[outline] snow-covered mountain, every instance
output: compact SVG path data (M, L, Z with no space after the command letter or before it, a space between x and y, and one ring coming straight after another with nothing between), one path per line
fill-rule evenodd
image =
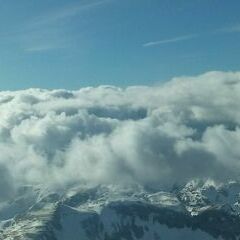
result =
M88 186L84 185L73 187L69 190L53 191L37 186L25 186L20 189L16 197L10 201L0 203L0 240L24 239L61 240L132 240L139 239L143 240L176 239L206 240L215 239L240 239L240 183L232 182L217 185L209 182L192 181L183 186L174 186L171 190L165 191L147 188L137 185L120 186L114 185Z

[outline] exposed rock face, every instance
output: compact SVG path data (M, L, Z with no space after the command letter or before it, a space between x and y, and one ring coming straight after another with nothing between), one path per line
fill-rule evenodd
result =
M48 190L34 187L23 187L16 198L12 201L7 202L0 204L0 220L1 226L0 240L21 239L66 240L72 239L75 240L79 239L84 240L127 240L144 239L149 240L170 239L227 239L231 240L240 239L240 217L239 202L240 184L233 182L224 185L216 186L211 184L196 182L191 182L183 186L174 188L170 191L164 191L148 190L140 186L105 186L72 188L71 190L55 193Z

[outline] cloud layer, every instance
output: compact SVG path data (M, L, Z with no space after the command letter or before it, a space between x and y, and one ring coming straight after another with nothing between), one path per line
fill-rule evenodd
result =
M14 92L0 92L0 169L1 181L0 185L1 195L0 201L9 197L20 184L44 184L50 186L67 186L78 182L102 183L125 182L133 181L142 184L169 185L190 180L196 178L209 178L220 181L239 178L240 166L240 72L209 72L200 76L176 78L162 85L151 87L139 86L123 89L110 86L102 86L95 88L84 88L77 91L32 89Z

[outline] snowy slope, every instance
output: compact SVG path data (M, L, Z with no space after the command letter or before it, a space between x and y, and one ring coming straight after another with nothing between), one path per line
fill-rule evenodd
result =
M0 240L21 239L69 240L93 240L116 240L121 239L132 240L139 239L143 240L160 239L189 239L194 240L207 239L239 239L240 233L239 200L240 184L235 182L217 186L208 182L204 183L193 181L183 186L176 186L170 191L150 190L138 185L124 186L80 186L56 193L40 187L23 187L16 198L0 205Z

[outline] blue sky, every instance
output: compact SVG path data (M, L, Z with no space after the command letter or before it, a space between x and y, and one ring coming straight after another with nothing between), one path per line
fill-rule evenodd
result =
M240 0L234 0L97 0L0 0L0 90L20 89L32 87L77 89L86 86L109 85L125 86L132 85L149 85L168 80L175 76L188 75L194 75L213 70L232 71L240 70Z

